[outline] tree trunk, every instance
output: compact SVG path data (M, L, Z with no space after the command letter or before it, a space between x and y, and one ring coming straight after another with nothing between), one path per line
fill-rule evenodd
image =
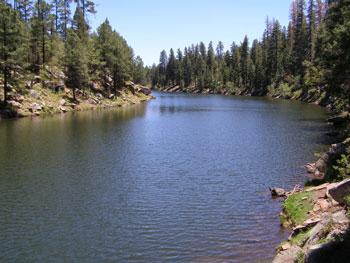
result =
M8 83L6 82L8 82L7 77L8 68L9 67L5 66L4 71L4 104L7 105L7 89L8 91L7 87Z
M73 100L76 101L75 88L75 87L74 85L72 89L73 93Z
M46 34L45 29L43 25L42 30L42 35L43 33L42 38L42 47L43 63L43 67L44 67L46 60L46 54L45 43L46 45L45 40L45 32Z

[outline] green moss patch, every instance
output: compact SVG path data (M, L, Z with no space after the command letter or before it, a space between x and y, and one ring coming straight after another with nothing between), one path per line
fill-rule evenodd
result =
M289 221L291 221L293 225L299 225L309 218L308 213L308 212L313 210L312 200L310 197L312 194L312 192L303 192L296 194L292 195L284 202L282 206L284 211L287 216Z

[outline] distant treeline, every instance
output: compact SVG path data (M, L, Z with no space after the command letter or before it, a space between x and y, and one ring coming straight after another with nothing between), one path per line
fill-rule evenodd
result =
M133 50L121 36L112 29L107 19L93 34L89 33L90 28L87 22L89 15L96 13L94 1L78 0L53 0L49 1L41 0L34 1L24 0L5 1L0 0L0 66L1 74L0 81L4 85L5 101L7 92L10 85L16 88L23 86L28 74L37 74L42 73L46 66L55 67L64 71L66 78L66 85L72 89L79 88L86 89L90 87L93 82L100 82L108 92L112 92L123 86L126 81L132 80L137 83L145 83L145 71L141 57L134 57ZM77 5L73 17L71 11L72 4Z
M290 21L287 27L282 27L278 21L266 19L266 28L260 40L253 40L251 46L246 36L241 44L233 43L229 50L225 51L223 43L219 42L215 48L210 41L208 48L202 43L188 47L183 50L178 49L176 55L172 48L168 56L164 49L160 55L160 62L149 70L153 87L180 86L184 92L196 89L237 94L243 93L263 96L267 94L289 97L298 93L298 96L305 96L310 93L325 97L334 96L349 98L350 68L350 0L311 0L307 3L303 0L296 0L291 4Z

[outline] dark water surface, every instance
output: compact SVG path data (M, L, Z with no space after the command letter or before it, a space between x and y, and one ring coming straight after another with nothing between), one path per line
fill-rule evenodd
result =
M314 153L324 149L325 137L328 128L324 121L328 112L317 106L290 101L255 98L155 93L157 99L150 102L126 108L98 111L92 111L41 118L0 121L0 262L92 262L270 262L274 255L274 248L288 233L280 229L278 216L281 203L269 199L268 186L291 188L294 184L305 182L304 170L299 167L307 162L315 160Z

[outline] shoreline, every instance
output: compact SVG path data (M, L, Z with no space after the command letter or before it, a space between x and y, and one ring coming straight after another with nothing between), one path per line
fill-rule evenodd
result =
M117 95L113 94L108 95L99 90L94 92L90 92L84 95L82 91L77 90L76 100L73 99L71 90L65 88L61 91L58 92L43 88L37 87L29 90L27 94L18 93L14 90L11 90L8 103L6 106L0 104L0 121L3 119L10 119L27 117L48 116L55 114L63 114L65 113L101 109L124 107L148 101L154 99L149 88L139 85L132 84L118 91Z
M263 97L283 99L290 99L303 102L310 104L315 104L330 110L332 115L325 120L334 127L340 128L341 132L336 132L335 139L337 143L329 145L329 150L319 153L319 157L315 163L307 163L304 167L311 176L302 188L295 186L293 190L287 192L282 189L276 188L270 189L273 197L282 198L286 199L282 204L280 216L280 227L289 229L291 233L288 240L282 241L276 248L276 254L272 262L275 263L301 263L305 262L310 263L322 263L330 262L329 260L337 260L332 262L345 262L350 255L350 213L347 208L350 204L344 196L350 195L350 179L340 180L339 178L326 180L327 169L332 168L342 156L347 153L346 149L350 147L350 139L345 135L345 131L348 126L350 119L350 114L346 112L341 114L334 110L336 103L323 100L319 98L313 100L297 97L285 98L278 96L258 96ZM209 94L245 96L252 96L252 94L226 94L210 92L184 92L178 89L172 89L167 88L155 91L172 93Z

